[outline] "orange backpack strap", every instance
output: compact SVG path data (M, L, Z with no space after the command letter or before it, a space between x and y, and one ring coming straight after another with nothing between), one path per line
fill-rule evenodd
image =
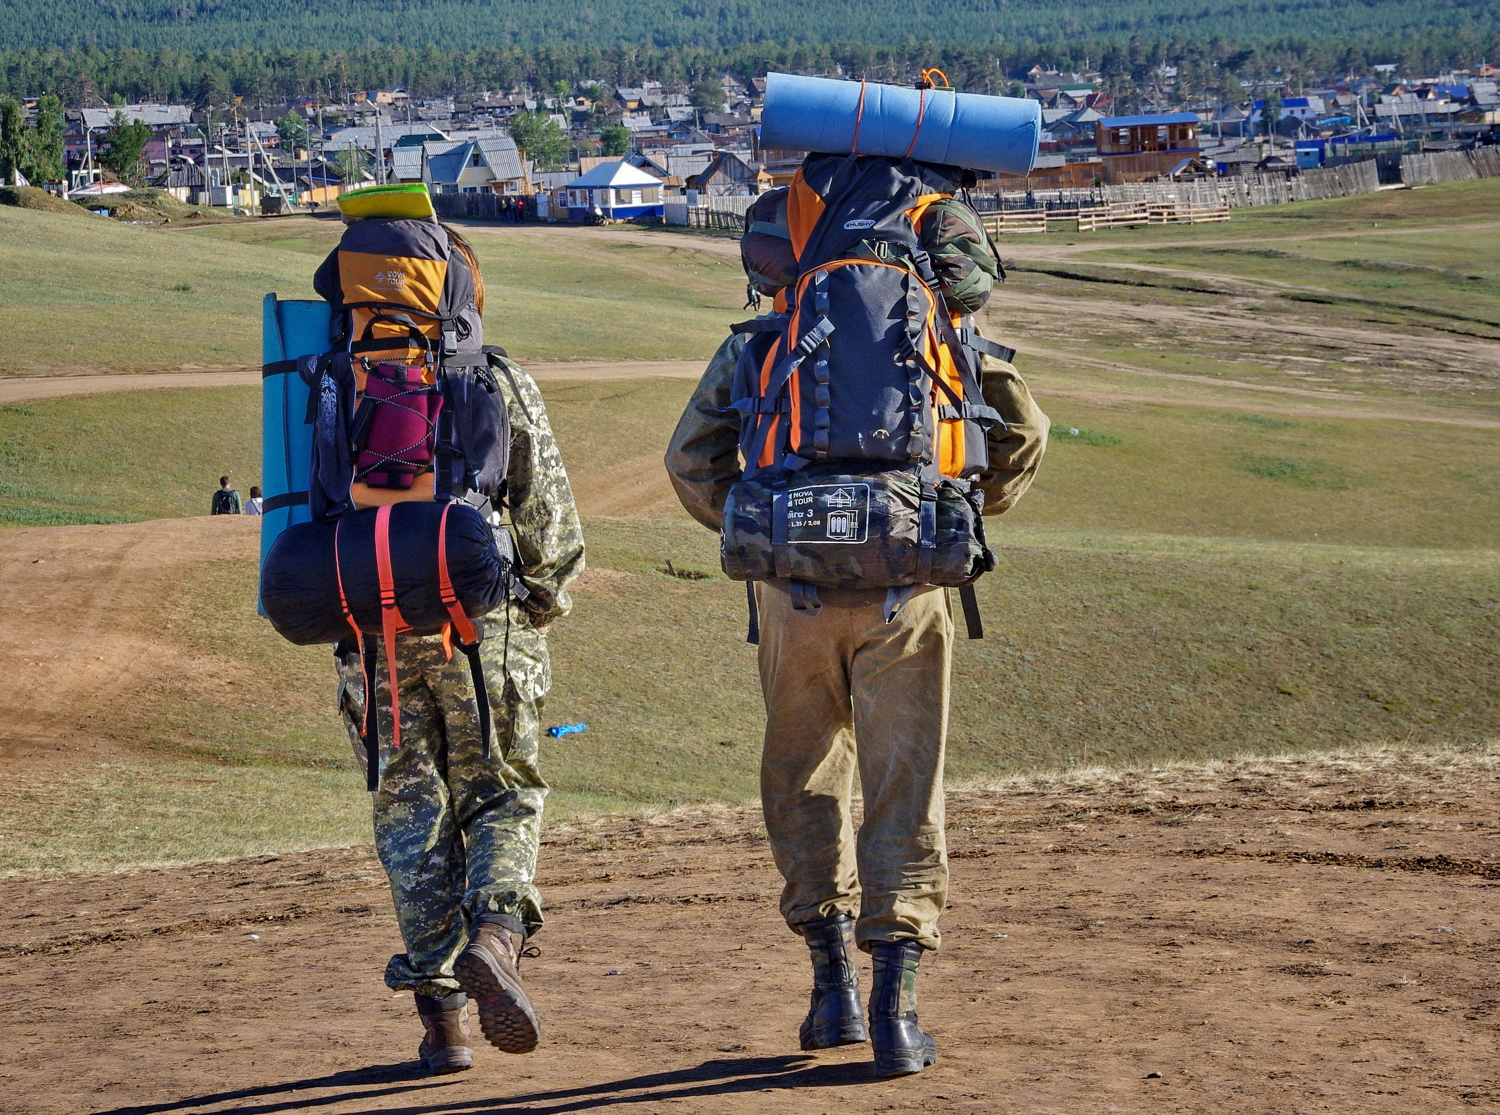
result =
M383 639L387 661L391 700L392 730L392 750L400 748L400 720L396 639L401 631L409 629L402 616L396 601L389 535L392 507L388 505L378 509L375 528L375 543L381 598Z
M375 648L373 642L367 646L362 632L352 614L342 580L339 537L343 519L335 526L334 539L335 570L341 610L354 635L361 663L361 670L364 689L364 722L360 734L366 750L367 791L376 792L379 784L378 720L375 683Z
M486 758L490 755L491 717L487 687L479 652L482 632L464 611L458 600L451 581L446 552L446 520L453 503L445 504L440 518L437 546L440 598L452 620L444 629L445 658L451 658L451 634L456 631L460 646L469 662L478 715L483 754Z
M479 642L479 634L473 623L459 604L450 576L446 552L446 520L453 505L450 501L444 505L439 524L437 547L437 560L439 576L440 599L452 619L452 625L459 637L460 645Z

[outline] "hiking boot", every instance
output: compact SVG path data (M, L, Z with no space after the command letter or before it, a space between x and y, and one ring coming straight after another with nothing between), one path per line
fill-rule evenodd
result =
M473 1052L469 1044L471 1029L468 1019L467 998L463 992L456 992L441 999L420 995L415 996L417 1009L425 1030L425 1035L418 1051L422 1066L432 1075L442 1075L465 1071L473 1066Z
M851 959L853 947L853 920L845 913L798 925L811 953L814 980L809 1013L800 1028L801 1049L805 1051L861 1043L868 1039L860 1005L857 972Z
M923 949L914 941L874 942L871 949L873 961L873 985L869 1004L870 1024L877 1078L919 1073L937 1060L935 1039L921 1029L916 1011L916 973Z
M514 1054L528 1053L537 1047L540 1034L538 1020L520 981L518 973L519 959L511 929L494 915L483 915L473 923L469 943L455 963L455 976L470 998L476 1002L481 1028L486 1039L499 1050Z

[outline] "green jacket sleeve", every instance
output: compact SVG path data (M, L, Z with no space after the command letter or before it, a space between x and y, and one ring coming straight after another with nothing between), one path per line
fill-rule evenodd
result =
M584 569L584 541L571 487L549 423L542 396L534 381L520 366L506 359L498 381L506 402L511 425L511 448L507 487L509 522L516 544L523 580L531 594L524 604L534 624L543 625L569 612L571 604L568 586Z
M977 482L985 494L984 514L997 515L1009 510L1030 487L1045 451L1050 423L1032 397L1026 385L1012 364L987 355L982 357L984 401L999 412L1006 424L1005 428L995 427L987 433L988 465Z
M975 211L958 199L945 199L930 206L922 218L919 233L923 247L927 250L948 310L953 313L966 314L975 313L986 304L996 281L1000 279L1000 271L981 220Z
M738 413L729 409L734 371L746 337L736 334L726 340L713 357L692 396L671 439L664 464L682 506L696 521L717 532L722 527L723 511L729 490L742 474L738 448L740 426Z

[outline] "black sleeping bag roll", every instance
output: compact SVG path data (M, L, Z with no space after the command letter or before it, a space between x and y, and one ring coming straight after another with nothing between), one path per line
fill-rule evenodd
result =
M362 631L375 636L383 632L377 537L378 508L345 513L337 519L299 524L285 530L274 543L261 570L261 601L275 631L297 645L335 643L351 634L339 593ZM441 597L437 542L443 526L448 576L458 603L469 618L484 615L502 604L511 585L512 554L497 543L497 535L478 510L463 502L440 503L427 501L398 502L389 509L386 533L396 602L405 626L401 634L434 635L453 618Z

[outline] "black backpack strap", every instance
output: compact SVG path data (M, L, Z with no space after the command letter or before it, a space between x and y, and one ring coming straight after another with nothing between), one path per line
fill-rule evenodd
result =
M972 640L980 640L984 638L984 631L974 584L970 583L958 587L959 595L967 629L968 638Z
M469 663L478 714L483 756L489 758L491 751L490 745L491 735L491 710L479 647L482 640L482 632L480 638L471 645L459 644Z
M997 344L980 335L976 330L968 328L960 328L957 332L961 345L985 355L988 355L1006 362L1013 362L1017 350L1013 348Z
M534 423L534 419L527 406L512 372L505 360L496 357L506 357L505 351L495 346L491 352L491 346L486 346L485 355L491 368L498 368L503 371L511 386L513 394L519 407L529 423Z
M916 584L921 585L929 583L931 576L932 564L936 549L938 493L936 485L931 483L922 483L919 512L919 541L917 557L918 564Z
M794 610L809 612L815 616L820 612L822 605L817 592L817 585L798 579L790 579L790 593Z
M747 643L754 645L759 645L760 637L758 610L758 605L753 581L746 581L748 617L747 632Z
M883 610L884 621L887 625L891 624L914 594L919 585L914 584L902 586L896 586L887 589Z
M377 655L377 641L373 638L361 639L362 648L361 663L365 689L364 700L365 719L363 737L366 750L367 790L372 793L378 791L380 780L378 734L378 716L376 687Z

